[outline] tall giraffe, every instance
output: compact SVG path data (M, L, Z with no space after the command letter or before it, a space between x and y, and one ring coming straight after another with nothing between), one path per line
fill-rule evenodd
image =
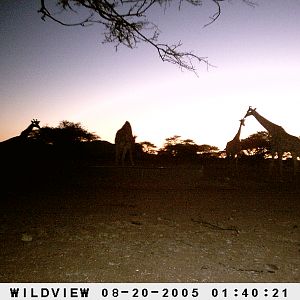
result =
M257 109L250 106L244 118L245 118L251 115L255 117L258 122L269 132L270 136L270 144L271 148L272 162L270 168L272 171L274 164L275 155L277 152L279 163L279 167L280 175L282 172L282 157L285 152L290 152L292 156L294 164L294 175L296 175L297 169L297 157L300 157L300 140L298 137L288 134L282 127L271 122L259 114L256 110Z
M225 147L226 155L229 158L237 158L240 153L242 149L241 145L240 136L242 126L245 126L244 122L245 120L244 118L240 120L240 123L238 131L233 139L226 144L226 149Z
M133 157L133 150L135 142L135 139L132 134L132 129L130 124L127 120L120 130L118 130L115 137L116 153L115 161L117 165L121 163L123 166L124 164L127 153L129 154L129 158L132 166L133 164L134 166Z

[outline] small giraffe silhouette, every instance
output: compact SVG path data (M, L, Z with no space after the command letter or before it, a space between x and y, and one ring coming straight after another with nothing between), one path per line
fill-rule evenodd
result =
M245 126L244 122L245 120L244 118L240 120L240 123L238 131L233 139L226 144L226 149L225 147L226 155L229 158L237 158L239 155L242 149L241 145L240 136L242 126Z
M129 154L129 158L132 166L133 164L134 166L133 157L133 150L135 142L135 138L132 134L132 129L130 124L127 120L122 127L122 128L117 131L115 138L116 151L116 155L115 160L117 165L121 163L123 166L124 164L127 153Z
M6 146L10 145L12 146L17 144L15 143L22 143L27 140L30 134L31 132L32 134L33 129L36 128L40 129L39 123L41 122L36 119L32 119L34 120L31 120L31 124L17 136L15 136L6 140L1 142L1 146L7 145Z
M15 164L27 162L31 162L31 159L28 159L28 154L30 157L34 157L30 154L34 155L34 149L36 148L31 147L31 142L30 135L34 128L40 128L38 120L32 120L30 125L23 131L18 135L10 138L4 141L0 142L0 155L1 165L4 165L10 168L10 164Z
M279 167L280 175L282 172L282 157L285 152L290 152L292 156L294 164L294 175L296 175L297 169L297 157L300 157L300 140L298 137L288 134L282 127L271 122L259 114L256 110L257 109L250 106L244 118L253 115L259 123L269 132L270 136L270 144L271 148L272 162L270 168L270 172L273 168L274 164L275 155L277 152L279 163Z
M36 128L40 129L39 123L41 122L36 119L32 119L34 120L31 120L31 124L24 130L21 132L20 137L25 138L25 139L28 138L28 137L35 127Z

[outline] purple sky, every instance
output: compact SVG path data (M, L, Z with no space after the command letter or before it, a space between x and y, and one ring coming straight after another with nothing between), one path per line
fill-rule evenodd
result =
M286 131L296 136L300 135L299 109L300 91L300 1L294 0L257 1L258 7L252 8L238 1L223 2L221 19L203 29L214 9L209 0L197 9L184 5L179 13L175 4L165 14L159 9L153 16L159 23L163 32L160 38L169 42L182 40L184 49L193 51L201 56L207 56L210 62L218 67L207 70L205 65L199 65L198 77L173 65L161 62L154 49L144 44L133 50L121 46L116 53L112 44L102 44L102 30L100 26L68 28L49 21L43 22L37 12L39 1L23 0L5 0L0 2L1 45L0 50L0 141L16 135L29 125L31 118L39 118L41 125L57 126L61 120L79 122L87 129L98 134L102 139L113 142L115 133L126 120L130 121L138 142L147 140L161 147L165 138L178 134L185 139L190 138L199 144L209 144L224 148L227 141L233 138L239 126L239 119L243 117L249 105L257 107L257 111L270 120L284 127ZM263 129L251 116L243 129L242 138Z

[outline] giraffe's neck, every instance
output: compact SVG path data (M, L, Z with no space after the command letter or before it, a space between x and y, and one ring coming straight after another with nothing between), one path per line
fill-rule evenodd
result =
M271 135L277 132L279 129L282 130L282 127L271 122L265 118L260 115L260 114L255 111L252 112L253 115L257 120Z
M240 135L242 126L242 124L240 124L239 129L237 133L234 138L234 140L239 140L240 139Z
M21 132L20 136L23 137L28 137L28 136L32 130L33 130L34 126L33 124L30 124L25 130Z

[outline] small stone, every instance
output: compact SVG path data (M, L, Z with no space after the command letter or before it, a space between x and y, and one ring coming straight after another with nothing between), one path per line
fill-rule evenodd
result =
M33 239L32 235L25 233L23 233L21 239L23 242L31 242Z
M274 272L280 269L276 266L277 265L272 264L265 264L265 269L266 267L267 272L272 273L276 273Z

